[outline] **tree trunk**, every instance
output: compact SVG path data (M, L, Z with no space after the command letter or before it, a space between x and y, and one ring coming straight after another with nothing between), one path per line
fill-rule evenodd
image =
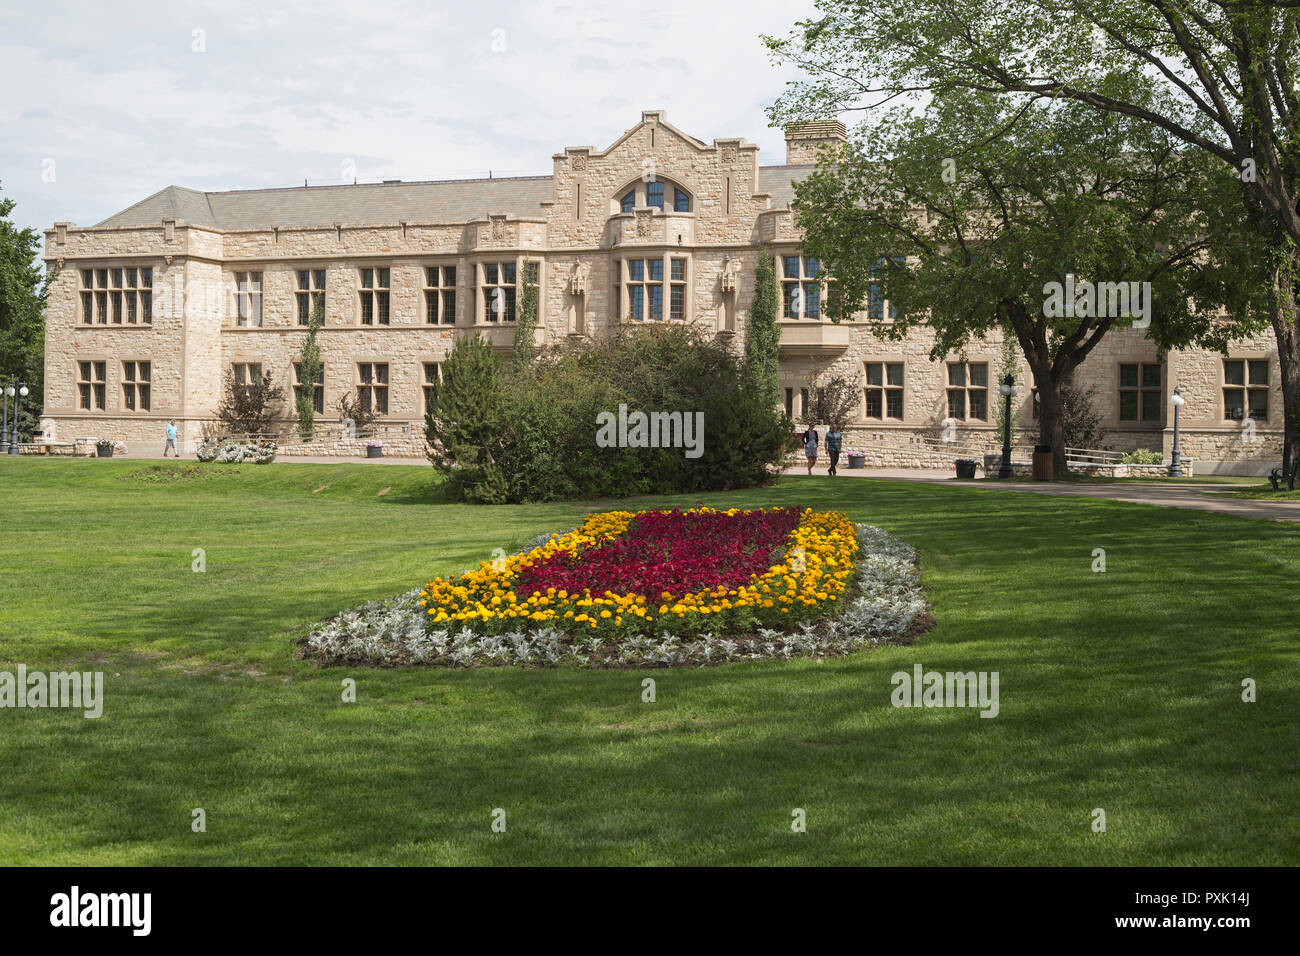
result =
M1269 312L1277 343L1283 398L1283 476L1290 476L1294 460L1300 452L1300 332L1297 308L1300 296L1296 281L1289 276L1300 276L1300 256L1293 256L1288 269L1275 269L1269 297Z
M1040 407L1040 417L1039 444L1052 447L1054 477L1061 477L1067 474L1063 416L1061 404L1060 383L1051 375L1050 366L1047 375L1039 374L1037 378Z

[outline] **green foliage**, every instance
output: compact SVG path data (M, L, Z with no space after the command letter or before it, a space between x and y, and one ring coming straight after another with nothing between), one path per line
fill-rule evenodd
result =
M780 329L777 323L780 301L779 286L775 273L772 250L764 244L759 251L754 277L754 292L746 328L744 355L746 378L761 399L774 407L780 402L779 375L779 351Z
M1078 386L1070 379L1061 385L1060 392L1062 447L1099 449L1105 435L1097 409L1097 386Z
M0 197L0 385L16 381L25 382L29 389L29 396L23 400L18 420L19 439L26 442L39 425L39 416L43 403L44 308L52 274L47 278L43 276L40 264L41 236L32 228L19 229L10 217L15 201ZM14 406L12 400L8 409L12 417Z
M299 434L304 442L310 442L314 431L314 385L321 372L322 365L318 338L318 334L323 323L323 305L319 299L313 307L310 317L307 335L300 350L299 357L301 388L296 400L297 424Z
M692 327L648 326L627 330L595 342L576 342L524 368L511 363L508 376L485 343L461 339L443 367L443 382L436 388L427 421L432 463L446 476L448 494L461 500L490 503L557 500L576 497L618 497L651 492L685 492L750 486L770 481L769 466L778 461L788 431L783 415L760 399L726 346L703 339ZM599 417L606 413L617 416L621 404L630 412L703 413L704 431L701 456L688 459L683 448L599 447L596 442Z
M520 300L517 312L513 343L512 364L515 371L518 372L530 366L534 356L534 335L538 322L539 303L538 280L538 263L525 260L522 274Z
M1128 454L1123 458L1123 462L1129 464L1151 464L1158 465L1163 463L1164 459L1162 453L1154 450L1142 448L1134 451Z
M490 345L476 332L471 336L459 337L442 367L442 381L434 386L426 423L430 462L446 477L448 493L461 500L500 504L507 499L507 487L499 463L504 452L507 416L502 375Z

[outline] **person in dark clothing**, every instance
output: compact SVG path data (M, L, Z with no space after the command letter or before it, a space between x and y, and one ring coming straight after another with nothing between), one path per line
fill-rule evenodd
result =
M842 426L837 423L831 425L825 436L826 448L830 461L828 474L834 477L837 473L837 466L840 455L843 437Z
M810 425L801 438L804 452L808 467L808 475L811 476L813 466L815 465L818 455L819 435Z

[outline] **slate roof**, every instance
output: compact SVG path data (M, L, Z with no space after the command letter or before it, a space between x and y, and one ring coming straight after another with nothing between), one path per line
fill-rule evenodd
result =
M532 218L543 215L542 202L553 199L552 176L526 177L294 187L213 192L170 186L98 223L95 228L157 226L164 218L219 231L266 230L273 227L290 228L327 227L336 223L352 226L379 225L399 223L464 223L493 213ZM793 183L813 170L813 166L773 166L759 168L759 191L772 193L772 208L782 208L793 199Z

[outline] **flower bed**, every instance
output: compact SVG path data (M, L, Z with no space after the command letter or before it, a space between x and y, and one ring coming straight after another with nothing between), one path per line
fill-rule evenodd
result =
M458 577L432 580L420 595L431 625L463 624L480 633L499 633L522 621L557 623L569 630L607 634L632 627L655 634L750 630L757 626L783 626L815 615L841 598L852 574L858 545L852 523L840 513L781 509L719 512L707 508L681 512L612 512L592 515L577 529L504 561L488 562Z
M703 508L685 512L613 512L591 515L578 530L539 538L521 553L487 562L456 577L431 580L426 588L346 612L314 629L303 642L304 655L325 663L474 665L481 664L620 666L700 665L734 660L841 654L878 642L910 638L930 621L912 549L876 528L854 524L838 513L779 509L720 512Z

